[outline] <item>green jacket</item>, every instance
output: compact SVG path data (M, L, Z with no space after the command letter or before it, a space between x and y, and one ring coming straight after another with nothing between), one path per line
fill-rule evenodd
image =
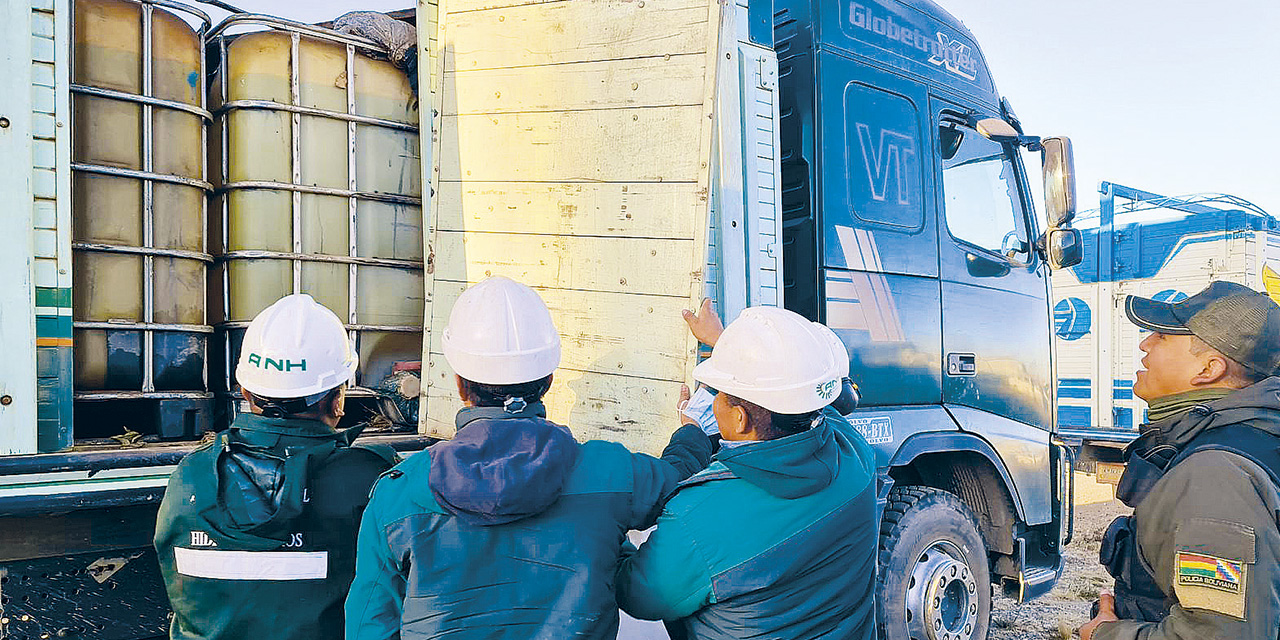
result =
M1272 434L1271 447L1280 446L1280 378L1271 378L1147 427L1139 443L1138 455L1169 459L1173 462L1145 493L1134 512L1138 559L1171 605L1168 615L1156 623L1131 620L1100 624L1094 636L1098 640L1181 640L1276 639L1280 632L1280 489L1265 469L1243 455L1220 449L1196 450L1195 441L1215 429L1244 425ZM1194 452L1184 458L1171 457L1184 448Z
M359 429L338 433L318 421L268 418L244 413L214 441L185 457L171 476L156 522L155 546L174 615L170 636L176 640L243 640L260 637L275 640L340 640L343 636L343 602L354 572L357 527L370 489L377 477L392 465L396 456L390 449L349 446Z
M680 620L690 638L728 640L759 638L869 640L874 637L874 584L878 533L874 452L848 422L834 411L826 411L822 424L797 435L720 450L707 469L684 482L667 504L650 538L620 564L617 580L619 604L628 614L643 619Z

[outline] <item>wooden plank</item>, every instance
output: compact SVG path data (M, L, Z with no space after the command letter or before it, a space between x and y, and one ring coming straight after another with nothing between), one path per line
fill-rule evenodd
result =
M36 341L34 311L32 152L31 124L33 103L32 70L35 56L31 4L22 2L0 3L0 95L6 96L4 113L9 125L0 130L0 194L4 194L6 225L9 235L5 250L0 252L0 310L0 353L4 354L4 366L0 370L0 396L8 397L11 401L0 406L0 455L34 453L37 447Z
M701 280L700 265L702 258L693 241L673 240L479 233L437 232L434 247L435 279L459 282L474 282L492 275L503 275L530 285L596 291L643 294L689 298Z
M436 195L441 209L436 228L442 231L502 232L540 234L646 237L653 238L690 239L707 204L693 183L629 184L445 182L439 184Z
M603 439L622 443L632 450L658 455L679 423L676 408L680 383L560 369L556 371L551 390L544 399L550 420L568 426L577 440ZM427 400L431 410L424 422L425 435L450 439L455 433L454 417L461 404L457 397L454 375L441 353L431 353L428 361Z
M694 354L685 351L684 337L688 329L679 312L688 306L683 298L540 288L539 293L551 312L562 339L561 368L611 374L622 374L675 381L683 380L685 361ZM455 302L469 283L437 281L433 302L431 351L442 352L440 336Z
M440 154L440 129L443 100L441 79L443 75L442 58L439 53L442 26L439 21L439 0L418 0L416 18L419 53L419 59L426 62L418 67L419 99L426 105L419 109L419 136L422 178L422 226L424 255L428 256L423 275L424 297L424 331L421 361L425 363L429 357L431 319L434 308L435 271L429 248L437 221L439 206L436 195L439 189L438 158ZM424 432L428 403L426 385L420 387L418 431Z
M701 53L611 61L599 61L525 68L472 71L460 71L449 76L453 99L446 106L446 115L519 112L682 105L700 105L706 78L705 58Z
M707 248L707 203L715 89L721 19L733 9L708 0L578 0L543 2L527 0L459 0L447 4L438 40L445 53L438 138L436 188L428 234L433 283L421 429L435 436L451 437L458 402L454 382L436 338L464 284L501 274L540 288L563 335L564 357L548 402L552 418L568 424L579 438L601 437L657 454L678 422L674 409L680 380L688 379L696 345L678 318L678 309L693 307L702 294Z
M650 0L646 2L619 0L573 0L569 1L508 7L479 11L458 12L452 4L446 5L445 71L505 68L706 52L709 38L708 0Z
M71 127L65 126L57 128L56 142L57 146L57 192L59 196L56 202L57 222L59 233L58 272L58 287L68 289L73 286L71 239L72 235L71 214ZM66 123L70 116L70 49L72 6L71 0L54 0L55 22L55 38L63 59L56 65L55 82L56 87L55 106L55 116L58 123ZM61 395L63 402L70 403L72 380L65 376L61 381L63 388Z
M688 137L699 131L706 117L701 106L513 114L444 116L439 163L441 181L670 182L696 182L706 170L706 162L691 150Z
M454 13L511 7L528 5L547 4L555 2L565 2L574 0L450 0L448 4L448 12Z

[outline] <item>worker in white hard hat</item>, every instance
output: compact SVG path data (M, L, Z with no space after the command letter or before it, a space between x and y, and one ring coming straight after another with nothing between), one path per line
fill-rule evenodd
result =
M464 640L615 639L620 622L612 582L627 531L652 526L663 499L681 481L707 464L714 443L694 424L675 431L662 459L628 451L620 444L602 441L576 442L568 428L547 420L541 397L548 391L560 359L560 339L547 308L534 289L503 277L491 277L467 289L455 304L441 338L444 356L456 375L457 391L465 405L456 416L457 436L405 461L377 482L360 531L356 576L347 603L347 640L406 638Z
M832 330L781 308L748 307L722 332L713 310L705 303L701 316L687 315L698 339L713 346L712 355L693 370L694 379L718 392L710 402L713 419L701 421L719 432L722 444L708 468L680 484L647 540L621 563L616 582L621 609L638 619L665 620L673 638L721 639L760 638L869 640L874 638L874 593L878 531L874 453L864 439L832 405L837 400L850 363L845 348Z
M227 430L183 459L171 476L157 519L155 545L174 614L170 634L174 640L243 640L250 637L278 640L340 640L343 636L343 603L355 570L355 544L359 521L374 480L399 460L387 447L352 445L360 427L336 431L344 406L344 391L356 372L358 361L340 319L306 294L286 296L258 314L245 332L235 376L252 411L239 414Z

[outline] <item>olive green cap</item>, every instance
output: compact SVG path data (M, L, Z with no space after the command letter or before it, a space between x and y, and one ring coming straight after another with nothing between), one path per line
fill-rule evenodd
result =
M1202 291L1176 304L1128 295L1125 305L1126 315L1135 325L1158 333L1174 335L1194 335L1224 355L1256 373L1269 376L1275 374L1280 365L1280 306L1267 295L1233 282L1215 281Z

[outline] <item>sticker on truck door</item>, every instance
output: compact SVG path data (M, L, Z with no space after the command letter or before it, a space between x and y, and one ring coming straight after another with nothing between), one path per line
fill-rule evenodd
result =
M889 444L893 441L893 435L891 419L886 416L863 418L850 418L850 423L863 437L869 445Z

